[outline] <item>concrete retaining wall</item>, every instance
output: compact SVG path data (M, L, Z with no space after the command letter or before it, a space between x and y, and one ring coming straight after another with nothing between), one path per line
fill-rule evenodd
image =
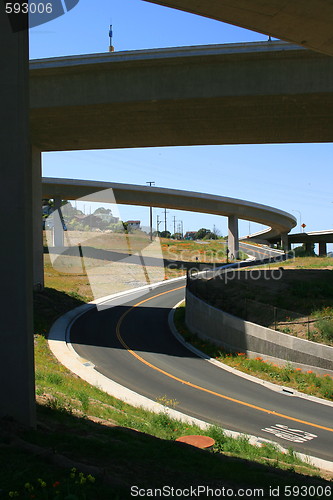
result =
M243 320L214 307L200 299L187 290L186 295L186 324L190 330L202 338L210 341L233 352L244 352L250 357L260 356L264 359L282 365L289 361L296 367L322 374L327 373L333 375L333 347L316 343L295 337Z

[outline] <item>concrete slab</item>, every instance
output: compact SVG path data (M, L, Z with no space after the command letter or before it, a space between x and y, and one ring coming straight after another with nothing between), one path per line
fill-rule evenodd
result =
M329 0L295 0L291 1L271 0L212 0L208 2L204 0L146 0L144 1L182 10L221 21L265 34L288 41L299 44L317 51L333 55L332 23L333 19L333 3Z

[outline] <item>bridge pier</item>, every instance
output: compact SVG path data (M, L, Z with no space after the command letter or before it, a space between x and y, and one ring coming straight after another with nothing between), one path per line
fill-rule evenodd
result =
M0 191L0 212L1 228L3 240L0 246L0 260L2 285L1 302L1 327L0 332L1 352L0 375L0 417L8 416L28 426L35 426L36 420L34 377L33 326L33 285L32 256L33 252L32 233L32 193L31 148L29 141L29 91L27 18L23 20L23 30L14 32L2 3L0 13L0 65L2 69L0 84L0 110L2 127L0 137L1 176ZM12 24L22 22L22 17L13 14L11 20Z
M231 260L238 259L239 257L239 245L238 222L238 217L234 215L232 215L228 217L228 244L229 256Z
M53 246L56 248L62 248L64 245L64 232L62 223L61 208L61 201L62 201L61 197L55 197L54 200L54 211L53 222L54 226L53 227Z
M288 240L288 233L282 233L281 236L281 246L284 251L287 252L291 249L290 244Z
M42 191L41 168L41 151L37 148L33 146L32 149L32 187L33 197L32 201L33 205L32 209L33 221L33 283L35 289L44 289L44 272L43 249L42 215Z
M327 243L325 242L319 242L319 256L326 256L327 254Z
M313 248L313 243L311 242L306 242L305 245L305 250L307 253L311 253Z

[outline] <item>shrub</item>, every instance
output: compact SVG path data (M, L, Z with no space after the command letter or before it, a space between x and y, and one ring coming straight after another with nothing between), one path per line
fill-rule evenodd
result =
M322 320L318 321L317 326L318 329L324 339L331 341L333 341L333 321L328 319L324 320Z

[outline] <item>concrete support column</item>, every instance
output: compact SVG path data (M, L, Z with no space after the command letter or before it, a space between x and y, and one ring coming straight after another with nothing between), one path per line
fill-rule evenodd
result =
M57 248L60 248L64 246L64 234L62 222L61 209L61 201L62 201L60 197L56 197L55 199L54 197L54 208L55 210L53 218L54 225L53 230L53 246Z
M42 289L44 286L44 272L43 249L42 217L42 191L41 168L41 151L37 148L33 146L32 149L32 178L33 206L32 210L33 218L33 283L35 289Z
M228 217L228 244L229 256L231 260L240 258L239 257L239 245L238 222L238 218L234 215Z
M281 246L284 251L287 252L289 251L291 247L290 246L288 237L288 233L282 233L281 236Z
M306 242L305 245L305 250L307 253L311 253L312 251L313 246L312 242Z
M319 256L326 256L327 254L327 243L325 242L320 242L319 245Z
M14 32L4 8L4 2L0 2L0 65L1 69L0 88L0 165L1 171L0 194L0 213L1 235L0 256L1 298L0 339L1 349L0 378L0 416L9 416L20 422L30 426L36 426L34 377L33 326L33 292L32 198L31 147L29 141L29 99L28 34L27 29ZM19 15L13 15L11 21L17 24L20 20Z

